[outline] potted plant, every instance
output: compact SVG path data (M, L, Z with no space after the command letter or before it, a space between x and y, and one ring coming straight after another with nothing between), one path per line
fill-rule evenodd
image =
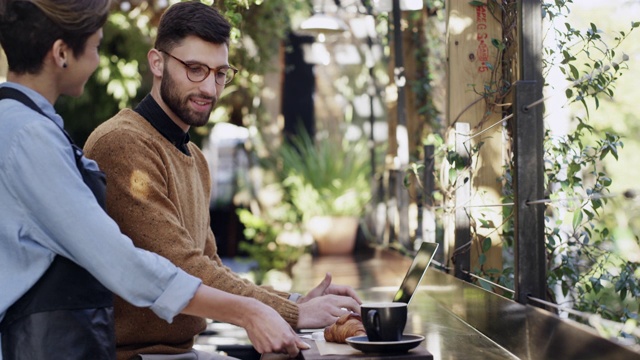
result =
M281 147L279 153L282 164L283 185L292 204L299 212L308 232L313 236L319 255L352 253L354 246L359 220L364 211L365 206L371 197L370 178L370 168L366 143L362 141L355 142L331 138L314 141L306 132L301 132L298 136L292 137Z

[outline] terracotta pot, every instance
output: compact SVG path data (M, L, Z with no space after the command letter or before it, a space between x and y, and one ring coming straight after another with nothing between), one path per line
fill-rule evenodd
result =
M345 255L350 254L354 251L356 237L358 226L358 217L348 216L317 216L310 219L306 224L307 230L312 236L317 245L318 255Z

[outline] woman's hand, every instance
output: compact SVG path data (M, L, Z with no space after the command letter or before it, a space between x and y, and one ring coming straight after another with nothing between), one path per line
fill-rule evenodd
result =
M309 347L295 332L287 322L272 308L256 300L256 305L252 306L254 313L247 316L247 323L241 326L247 331L250 340L255 349L260 353L286 353L292 358L296 357L300 350L308 349Z
M198 289L189 303L181 313L185 314L204 317L237 325L245 329L252 344L259 353L285 353L292 357L296 357L301 349L308 349L309 347L295 332L287 322L272 308L255 299L228 293L202 284Z

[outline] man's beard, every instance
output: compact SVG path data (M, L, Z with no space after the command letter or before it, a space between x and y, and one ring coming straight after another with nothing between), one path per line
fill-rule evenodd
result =
M161 97L164 102L182 122L190 126L198 127L206 125L208 122L210 114L218 99L200 94L199 97L203 99L211 100L211 109L207 112L197 112L192 110L189 105L189 94L183 98L181 98L179 93L177 84L165 68L160 88L160 93Z

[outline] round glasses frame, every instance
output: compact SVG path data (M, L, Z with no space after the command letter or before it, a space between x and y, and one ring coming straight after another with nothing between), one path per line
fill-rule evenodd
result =
M166 51L157 48L157 50L169 56L179 62L185 67L187 78L192 82L203 82L210 74L213 70L216 84L220 85L225 85L231 82L239 70L231 65L224 65L219 67L211 68L206 65L199 63L187 63Z

